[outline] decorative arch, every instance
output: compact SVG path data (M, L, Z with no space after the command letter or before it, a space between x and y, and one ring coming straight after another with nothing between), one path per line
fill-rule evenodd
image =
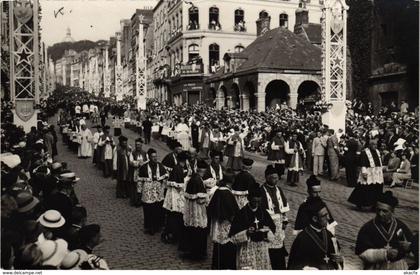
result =
M266 100L265 106L271 108L276 107L276 104L281 105L284 101L288 106L290 103L290 87L286 81L280 80L272 80L272 81L268 83L265 89L266 98L265 102Z
M228 98L228 95L226 87L222 84L219 88L217 92L217 96L219 103L218 109L220 109L224 108L228 106L227 102Z
M321 99L321 88L319 84L316 81L312 80L306 80L301 83L300 84L298 88L298 102L304 101L304 105L311 105L315 103L317 101Z
M232 83L230 91L230 95L232 98L232 106L229 106L233 109L241 109L240 92L239 86L236 82Z

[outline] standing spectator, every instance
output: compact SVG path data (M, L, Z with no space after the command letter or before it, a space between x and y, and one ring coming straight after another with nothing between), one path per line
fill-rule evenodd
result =
M143 132L145 140L145 144L149 144L151 139L151 132L153 124L150 120L148 116L145 121L144 120L142 124L143 128Z
M316 136L313 141L312 146L313 166L313 173L315 176L322 175L323 173L323 168L325 152L325 149L327 145L323 139L322 138L322 134L319 130Z
M339 153L339 145L337 137L334 133L334 129L330 129L329 132L329 137L327 141L327 150L330 166L331 175L330 179L333 181L338 180L340 176L339 175L339 161L338 157Z

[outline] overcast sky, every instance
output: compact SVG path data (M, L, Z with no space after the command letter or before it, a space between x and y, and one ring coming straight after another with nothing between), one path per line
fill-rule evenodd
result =
M69 0L65 1L51 0L41 0L42 14L41 26L42 28L42 40L49 46L58 42L62 42L65 36L67 27L70 27L72 36L76 41L86 39L94 41L102 39L106 40L120 30L120 19L130 19L137 8L152 7L157 3L157 0ZM62 14L58 14L56 18L53 14L62 8Z

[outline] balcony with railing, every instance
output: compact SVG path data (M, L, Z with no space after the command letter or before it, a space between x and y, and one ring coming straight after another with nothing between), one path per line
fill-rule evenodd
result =
M194 64L181 64L180 68L181 72L181 75L202 74L204 68L203 64L198 64L192 63Z
M174 41L180 37L181 37L183 33L182 32L182 27L179 28L175 30L171 31L170 36L167 43L169 44L170 43Z

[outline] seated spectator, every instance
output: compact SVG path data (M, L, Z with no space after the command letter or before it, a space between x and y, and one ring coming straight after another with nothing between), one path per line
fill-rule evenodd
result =
M41 260L42 269L57 269L66 255L68 254L68 246L66 241L62 239L58 239L54 241L52 240L47 240L39 242L38 246L42 253L42 262Z
M59 267L59 269L64 270L79 270L81 269L81 265L88 260L88 255L84 250L78 249L72 251L65 256L61 263Z
M27 270L33 270L42 269L41 265L43 258L43 254L41 250L38 246L38 245L34 243L30 243L30 244L25 245L22 250L17 256L14 262L14 268L20 270L18 269Z
M411 166L410 162L407 158L407 154L402 154L401 157L401 162L400 166L394 174L393 172L392 179L392 183L389 188L397 187L395 186L399 186L404 182L402 181L407 180L411 178Z
M85 250L88 254L92 254L94 248L102 242L102 238L100 230L100 226L96 224L91 224L83 227L79 230L79 234L80 244L79 248Z
M393 173L397 171L397 170L400 166L401 160L397 157L395 152L391 152L390 155L387 166L383 167L384 182L385 184L389 184L392 180Z

